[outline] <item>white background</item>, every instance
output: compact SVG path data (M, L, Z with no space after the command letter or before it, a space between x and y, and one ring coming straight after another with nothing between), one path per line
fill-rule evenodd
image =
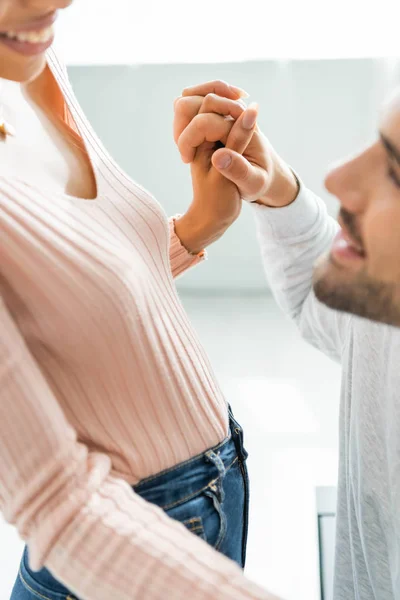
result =
M75 0L74 4L66 13L59 25L60 42L66 50L70 64L116 64L181 62L216 62L274 58L329 58L387 56L399 56L400 3L396 0L381 0L377 2L365 0L253 0L249 2L238 0L223 1L205 0L198 2L191 0Z

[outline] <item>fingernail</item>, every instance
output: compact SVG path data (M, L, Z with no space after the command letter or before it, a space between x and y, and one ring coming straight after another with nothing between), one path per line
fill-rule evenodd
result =
M244 90L241 88L234 86L229 86L231 91L233 91L233 93L238 94L240 98L249 98L250 95Z
M217 167L221 169L226 169L231 164L232 160L230 155L226 153L226 154L219 153L215 158L215 162Z
M245 112L242 121L242 125L244 129L248 129L249 130L253 128L257 120L258 114L258 104L256 103L251 103L248 108Z

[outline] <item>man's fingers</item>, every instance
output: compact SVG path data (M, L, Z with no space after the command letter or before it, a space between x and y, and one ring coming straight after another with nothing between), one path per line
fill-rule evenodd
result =
M242 198L251 201L258 199L263 193L267 186L267 182L268 174L262 169L253 165L240 154L231 150L221 149L215 152L212 157L213 166L225 177L234 183L238 188L241 194Z
M180 136L177 143L182 159L184 163L191 163L194 159L198 147L205 142L210 142L214 143L218 141L225 143L234 122L229 120L222 116L212 113L204 113L196 116L185 129Z
M236 120L242 114L246 107L242 101L238 100L232 100L209 93L206 97L200 96L196 96L180 97L175 100L174 106L175 110L174 125L174 139L176 143L184 130L197 114L209 113L213 113L225 116L229 116Z
M230 149L240 154L242 154L246 149L251 140L257 125L258 111L258 106L256 103L252 103L242 114L237 120L232 128L225 144L227 149Z
M244 90L238 87L229 85L228 83L222 80L215 80L209 82L185 88L182 93L182 96L189 96L198 95L205 96L210 93L213 93L217 95L231 99L245 98L249 97L248 93Z

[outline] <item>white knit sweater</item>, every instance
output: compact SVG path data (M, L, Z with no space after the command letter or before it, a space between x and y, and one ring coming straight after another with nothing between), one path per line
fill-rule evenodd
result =
M334 588L334 600L400 600L400 330L334 311L319 303L312 290L312 272L315 259L328 250L339 225L327 215L324 203L311 192L302 187L299 196L293 204L281 209L270 209L253 204L266 274L276 299L282 308L297 324L305 339L334 359L341 362L343 370L340 419L340 461L338 495L336 557Z

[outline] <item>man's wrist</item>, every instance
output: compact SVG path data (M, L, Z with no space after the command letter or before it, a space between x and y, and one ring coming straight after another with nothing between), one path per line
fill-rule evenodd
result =
M264 196L256 200L256 203L272 208L281 208L292 204L296 199L300 191L300 183L296 175L289 166L285 165L279 167L279 173L275 174L273 183Z

